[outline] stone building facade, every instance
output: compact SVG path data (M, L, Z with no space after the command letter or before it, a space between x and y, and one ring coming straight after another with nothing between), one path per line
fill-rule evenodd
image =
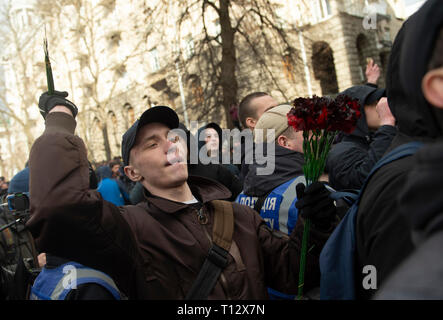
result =
M56 63L53 67L56 89L69 91L71 99L79 106L77 133L85 140L90 160L100 161L120 155L121 136L144 110L154 105L168 105L176 110L182 122L197 120L202 124L213 121L226 125L226 115L220 103L220 90L211 91L210 59L206 62L198 56L213 54L219 60L222 49L214 47L210 53L200 45L204 37L201 7L190 9L187 18L179 25L176 20L183 16L180 5L173 1L155 1L91 0L85 1L69 0L58 0L60 11L53 12L53 6L45 7L44 2L20 1L26 10L35 10L35 17L50 17L28 22L27 27L41 30L34 39L43 39L42 26L46 25L50 34L51 55ZM365 82L364 72L367 58L371 58L383 69L379 85L384 87L384 78L391 45L404 19L404 0L263 0L273 11L271 22L276 26L275 30L268 30L261 25L252 23L244 31L248 37L235 35L237 94L238 103L245 94L255 91L266 91L282 102L293 100L296 96L323 95L334 95L350 86ZM27 61L40 74L34 78L35 93L32 101L20 109L36 109L39 93L46 89L42 56L35 55ZM12 84L10 70L14 65L14 50L8 48L3 55L6 88L9 103L22 104L14 92L19 89ZM221 25L216 13L208 11L204 17L207 34L216 38ZM34 139L42 132L44 125L37 110L29 115ZM231 17L234 24L242 19L247 1L238 4L232 0ZM12 165L9 161L19 152L13 148L10 155L2 154L2 165L18 171L27 157L21 156L20 163ZM88 16L96 37L82 42L90 30L79 22ZM19 127L11 120L16 144L25 144ZM64 24L56 21L64 15L70 16L70 22ZM40 40L27 44L42 50ZM17 1L14 10L20 10ZM264 35L268 36L269 42L264 41ZM278 34L284 34L284 38L277 38ZM42 16L36 12L46 12Z

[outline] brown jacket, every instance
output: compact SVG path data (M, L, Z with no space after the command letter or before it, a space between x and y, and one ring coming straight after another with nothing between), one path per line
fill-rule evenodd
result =
M189 177L188 183L195 197L204 203L203 211L208 221L202 224L197 216L197 210L192 206L148 195L147 200L135 206L117 207L103 200L97 191L89 189L89 179L86 149L82 140L73 134L76 124L74 118L62 113L50 113L46 120L46 131L34 143L30 156L31 217L27 224L35 238L39 250L79 262L109 274L130 298L145 299L184 299L197 275L211 246L213 209L209 201L230 198L230 192L223 186L213 181L197 177ZM233 203L234 221L233 243L228 258L228 263L208 299L267 299L267 286L292 295L297 292L299 262L303 223L300 218L290 237L267 227L263 219L254 211L248 207ZM305 278L305 290L319 285L318 255L329 234L311 230L309 247L315 246L308 254Z

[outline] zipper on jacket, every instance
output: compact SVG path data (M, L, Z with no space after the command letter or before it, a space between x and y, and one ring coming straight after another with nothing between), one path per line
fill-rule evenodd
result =
M203 208L202 208L198 210L197 215L197 216L199 223L203 225L207 224L208 220L208 219L207 215L203 212Z

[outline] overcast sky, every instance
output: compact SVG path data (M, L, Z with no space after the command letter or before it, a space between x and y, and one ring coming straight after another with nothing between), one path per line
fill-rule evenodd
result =
M408 5L413 4L424 0L404 0L406 5Z

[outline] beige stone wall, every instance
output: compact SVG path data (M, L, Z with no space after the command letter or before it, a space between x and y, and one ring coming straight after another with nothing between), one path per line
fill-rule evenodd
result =
M187 58L185 52L187 38L192 37L196 51L202 34L202 24L199 6L177 35L176 25L172 21L177 12L169 11L158 11L151 17L150 13L159 1L136 1L110 0L113 10L103 12L98 1L90 2L99 8L93 19L100 38L96 40L98 64L106 66L111 63L118 65L128 52L132 52L141 38L144 42L136 50L137 55L125 63L126 72L115 87L110 99L106 95L116 78L116 69L112 68L103 73L103 81L98 84L101 95L95 102L88 93L87 82L93 83L93 78L83 77L87 72L82 68L81 54L89 54L86 48L82 47L77 35L71 29L60 32L62 39L52 40L67 50L65 57L57 52L52 53L56 63L54 67L57 88L70 91L80 109L77 132L87 143L90 160L98 161L106 159L100 122L106 121L112 157L120 155L121 136L141 113L152 105L168 105L178 112L180 120L184 122L183 109L175 60L177 56L177 40L181 47L179 64L188 116L189 120L199 120L203 123L213 121L225 126L226 118L221 106L221 92L209 96L211 74L204 74L199 70L207 70L209 66L200 60ZM381 54L386 62L390 47L380 47L376 30L365 30L362 24L364 17L364 0L329 0L330 12L329 16L313 18L313 0L293 1L274 0L282 17L282 26L293 49L286 58L285 44L269 30L265 31L272 42L266 46L259 30L249 30L250 40L255 46L258 55L253 52L238 34L235 39L237 62L236 75L238 83L238 101L247 94L254 91L267 91L281 102L287 102L299 96L309 96L308 77L314 94L320 95L324 94L320 80L316 78L314 62L312 58L314 45L325 42L331 50L337 81L337 92L362 82L362 61L371 56L382 68L382 77L378 85L384 86L384 69ZM403 21L395 14L396 8L387 5L386 13L392 17L388 23L392 42ZM98 121L97 115L90 111L97 103L104 106L107 116ZM215 33L217 28L213 14L208 14L206 22L211 33ZM156 71L152 66L152 49L157 49L160 67ZM113 32L121 35L120 44L112 48L109 42ZM299 32L301 32L305 49L308 78L303 63ZM365 39L366 46L360 55L357 48L357 38ZM43 130L43 120L35 118L36 136ZM37 65L43 58L37 55L28 62ZM46 87L42 77L35 85L41 90ZM69 27L74 24L73 20L63 27ZM35 46L41 51L40 43L35 42ZM149 36L143 38L149 29ZM232 17L240 17L237 12ZM215 55L221 55L216 49ZM241 10L240 6L233 10Z

